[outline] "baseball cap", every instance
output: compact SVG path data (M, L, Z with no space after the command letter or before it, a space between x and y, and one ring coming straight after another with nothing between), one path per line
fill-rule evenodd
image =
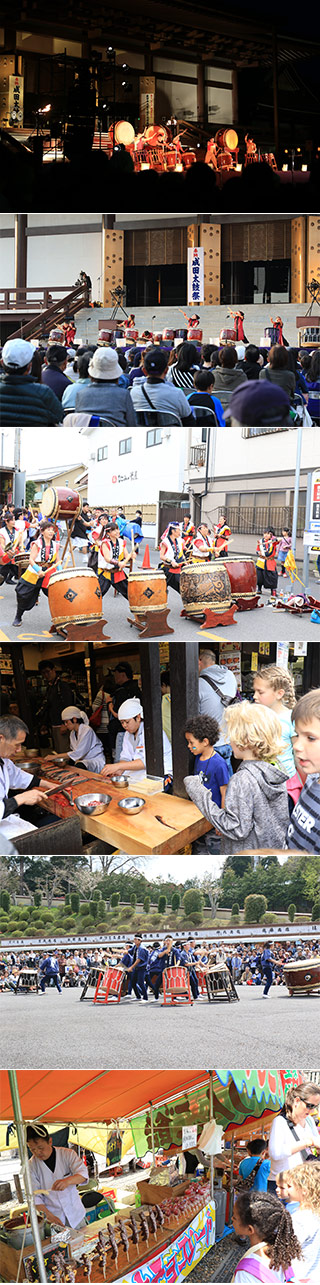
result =
M290 401L288 396L282 388L275 384L260 381L251 381L240 385L231 396L229 404L225 412L225 421L232 418L245 426L280 426L287 422L290 409Z
M7 340L2 351L2 360L4 365L11 370L21 369L27 366L33 360L34 349L33 345L28 341L19 338L15 339Z
M162 374L168 365L168 352L158 347L151 346L146 349L144 356L144 367L148 374Z
M99 380L116 380L122 375L122 370L118 360L116 352L111 348L104 348L102 347L95 350L88 367L89 375L93 378Z

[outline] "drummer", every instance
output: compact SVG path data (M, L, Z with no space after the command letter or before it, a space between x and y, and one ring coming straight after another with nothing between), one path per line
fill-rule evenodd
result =
M180 573L185 561L183 547L183 543L179 523L171 523L161 537L160 546L160 557L159 568L164 571L168 586L180 593Z
M15 519L14 514L7 512L2 519L2 525L0 529L0 551L1 565L0 585L5 582L8 583L17 578L17 567L15 561L15 553L19 551L21 553L24 547L23 530L16 532Z
M102 743L89 723L88 717L84 711L75 706L69 706L63 709L61 717L62 722L70 733L70 751L64 757L66 763L70 762L75 764L79 767L94 773L100 773L106 762Z
M228 553L228 545L231 534L231 530L228 525L224 514L219 517L218 523L214 527L214 557L219 558L227 557Z
M192 552L192 545L195 534L195 527L191 519L190 514L185 515L181 524L180 525L180 529L183 547L183 551L186 557Z
M35 825L19 816L19 807L23 805L31 807L41 803L45 796L44 791L53 787L51 782L37 773L33 774L23 770L12 761L24 744L29 730L26 724L19 718L15 716L2 716L0 720L0 835L13 840L15 836L37 829ZM48 812L48 824L51 818Z
M34 540L31 545L30 552L30 561L28 566L21 576L16 587L17 607L13 625L20 628L24 612L31 610L36 605L41 589L48 597L48 585L51 573L57 569L57 561L59 545L58 535L55 526L45 518L40 524Z
M198 562L209 561L212 559L213 549L213 538L208 525L204 522L202 522L197 529L195 537L192 543L192 561Z
M125 570L129 563L136 558L135 550L131 550L127 553L125 541L120 537L118 525L114 524L105 524L102 530L101 539L98 554L98 576L102 597L107 593L112 585L116 591L128 599L128 588Z
M123 702L118 709L118 718L125 731L119 762L106 765L102 771L102 776L106 777L125 773L129 778L130 783L146 778L146 759L143 709L139 698L133 697ZM162 732L163 744L164 775L172 775L172 752L171 745L165 732Z
M196 314L193 314L192 316L188 318L188 327L189 329L198 328L200 323L200 315Z

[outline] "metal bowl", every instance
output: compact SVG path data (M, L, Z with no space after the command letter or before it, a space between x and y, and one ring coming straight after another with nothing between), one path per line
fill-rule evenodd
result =
M29 761L22 761L24 762L17 761L16 765L20 769L24 771L29 772L33 775L35 774L39 775L38 765L36 760L31 760Z
M50 757L52 767L56 766L55 765L59 766L63 766L63 764L66 768L70 766L68 763L66 763L65 757L57 754L57 755L48 756Z
M130 816L135 815L142 811L145 806L145 799L138 797L129 798L123 799L118 802L118 806L123 810L129 814Z
M99 793L98 792L94 793L79 795L75 800L76 807L81 813L89 816L102 814L108 807L111 801L111 795Z
M115 775L110 778L113 785L117 788L125 788L129 786L129 778L125 775Z

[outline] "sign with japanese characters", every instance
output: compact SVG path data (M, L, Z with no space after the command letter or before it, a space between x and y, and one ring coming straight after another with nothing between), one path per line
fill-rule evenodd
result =
M204 304L204 247L188 247L188 305Z
M23 110L24 88L24 80L22 76L16 75L9 75L9 93L8 106L9 124L12 126L18 126L22 127L23 123Z

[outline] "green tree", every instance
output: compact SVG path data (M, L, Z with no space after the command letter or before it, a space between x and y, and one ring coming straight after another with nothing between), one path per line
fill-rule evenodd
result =
M98 906L98 915L100 920L104 922L106 911L106 902L102 899L101 898L97 904Z
M150 898L147 894L144 899L143 903L144 913L148 915L150 911Z
M232 906L231 912L233 917L236 916L238 916L240 912L239 904L238 902L234 902Z
M65 905L66 907L70 907L70 895L68 892L65 896Z
M0 895L0 904L3 910L7 913L9 912L11 900L9 892L3 888Z
M204 901L202 892L196 888L191 888L183 895L183 904L186 916L204 912L203 911Z
M111 908L115 908L119 906L120 896L119 892L113 892L111 895L110 902Z
M245 923L248 924L259 923L263 914L266 912L268 907L266 897L262 895L253 894L245 897L244 910L244 915Z
M136 893L132 893L130 897L130 904L134 910L135 907L137 902L137 898Z
M100 916L100 901L94 900L92 899L90 902L90 918L97 922L98 916Z
M70 903L73 914L79 914L80 906L80 895L76 892L72 892L70 896Z
M174 912L179 910L181 902L180 892L176 891L175 891L172 896L172 902L171 900L172 909Z
M101 891L99 888L95 888L92 893L92 900L95 901L99 901L101 897Z
M160 894L158 901L158 910L159 914L164 914L166 910L167 904L167 899L165 895L164 894Z
M316 922L320 920L320 900L318 900L314 902L312 909L312 922Z
M288 914L289 922L293 923L295 919L296 911L296 906L294 903L290 903L288 907Z
M36 493L38 484L34 481L30 479L26 480L25 495L25 501L26 507L32 506L35 494Z
M34 893L34 906L36 907L40 907L41 905L42 899L42 895L40 891Z

